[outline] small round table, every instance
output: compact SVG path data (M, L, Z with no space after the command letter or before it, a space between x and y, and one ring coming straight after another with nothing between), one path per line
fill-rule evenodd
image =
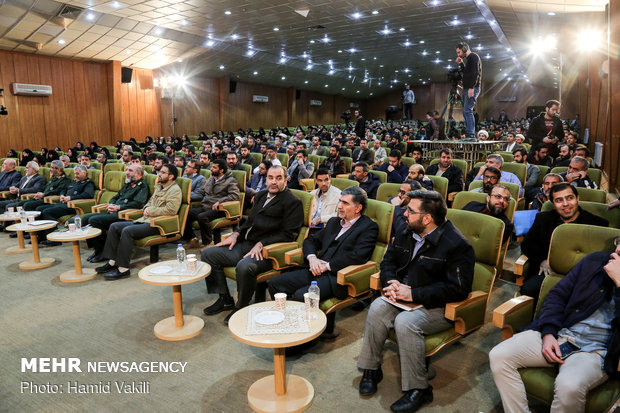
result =
M246 335L249 308L259 306L269 308L274 307L274 301L258 303L241 309L232 316L228 324L230 332L237 340L253 346L265 348L273 348L274 356L274 374L260 379L251 385L248 391L248 400L251 408L258 412L298 412L306 410L312 403L314 392L312 384L302 377L290 374L286 377L285 364L285 348L305 343L312 340L320 335L326 327L326 317L323 312L319 312L319 318L315 320L309 320L310 331L306 333ZM287 300L286 306L306 306L303 303Z
M24 240L23 231L19 230L21 231L17 231L18 246L10 247L4 251L8 254L12 254L27 253L32 251L32 247L26 246ZM5 212L7 213L0 214L0 222L14 221L16 222L21 220L18 212L11 213ZM42 213L39 211L26 211L26 215L36 217Z
M140 280L148 284L163 286L172 286L173 296L174 316L162 320L157 323L154 328L154 335L162 340L175 341L185 340L199 335L204 326L204 319L191 315L183 315L181 285L195 282L203 279L210 275L211 269L209 264L202 262L198 262L199 267L193 275L176 275L175 270L178 266L177 260L171 260L153 264L141 269L138 275ZM162 275L151 273L151 270L165 265L172 268L169 274Z
M56 258L50 257L46 257L40 258L38 245L37 232L57 227L58 221L49 221L35 221L33 224L29 223L25 224L19 223L14 224L6 228L9 231L25 232L29 232L31 235L31 241L33 257L33 260L27 260L20 263L19 268L23 270L34 270L48 267L54 264Z
M97 237L102 233L101 229L91 227L85 230L61 232L57 231L47 235L48 240L59 242L72 242L74 262L75 269L64 272L60 275L60 281L67 282L80 282L89 280L95 278L97 274L95 270L91 268L82 268L79 241Z

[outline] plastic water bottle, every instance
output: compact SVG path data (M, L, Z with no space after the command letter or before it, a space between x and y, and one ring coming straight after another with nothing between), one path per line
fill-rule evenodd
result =
M185 262L186 254L185 250L182 245L183 244L178 244L176 251L177 261L178 259L179 268L181 271L185 270Z
M310 286L308 290L308 296L310 300L310 306L309 319L318 319L319 306L320 296L320 290L317 284L317 281L312 281Z
M74 220L75 227L76 231L81 231L82 226L81 223L81 219L79 215L76 215L75 219Z
M20 220L22 224L26 224L27 222L27 215L23 207L21 207L20 206L19 211Z

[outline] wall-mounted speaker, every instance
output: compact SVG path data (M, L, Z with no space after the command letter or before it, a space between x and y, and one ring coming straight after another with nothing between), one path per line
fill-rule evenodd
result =
M301 92L300 90L296 90L296 100L299 100L301 97Z
M236 92L237 82L233 80L230 80L229 85L229 93L231 93L231 94Z
M122 67L121 70L121 75L122 83L131 83L132 79L133 69L131 68L126 67Z

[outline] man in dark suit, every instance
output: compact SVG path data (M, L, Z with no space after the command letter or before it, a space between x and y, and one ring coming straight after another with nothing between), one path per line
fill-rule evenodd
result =
M368 147L368 141L366 138L360 139L360 148L353 150L352 157L352 164L353 168L358 162L363 162L369 165L372 165L374 161L374 154Z
M354 114L356 118L356 123L354 129L356 136L361 137L365 136L366 122L366 121L362 116L360 110L355 110Z
M303 242L303 253L307 263L304 268L277 276L269 281L268 286L271 296L281 291L298 301L304 301L303 294L307 292L311 281L316 281L320 289L320 299L324 300L334 297L341 299L347 297L347 287L337 283L337 272L350 265L363 264L369 260L373 252L378 234L378 225L368 217L362 214L367 204L367 197L365 192L358 187L349 187L342 191L338 207L338 217L331 218L322 230L313 234Z
M254 196L254 205L246 222L225 240L202 251L201 258L212 267L211 275L206 278L208 293L220 293L217 301L203 310L206 315L214 315L226 310L233 310L224 320L225 324L237 310L248 305L256 289L256 276L272 268L272 261L263 259L262 252L263 246L279 242L290 242L295 240L303 221L304 212L301 201L286 187L286 170L281 166L271 166L267 172L267 189L259 192ZM224 268L236 265L236 275L238 298L236 307L228 289Z
M39 166L35 161L29 161L26 166L26 174L21 179L17 185L9 187L9 192L16 198L0 201L0 213L4 213L8 207L15 207L18 205L20 196L24 194L35 193L42 191L46 183L44 177L38 174Z
M431 165L426 169L426 174L429 175L441 176L448 179L448 193L463 191L463 173L461 169L452 163L452 150L448 148L441 149L439 163Z

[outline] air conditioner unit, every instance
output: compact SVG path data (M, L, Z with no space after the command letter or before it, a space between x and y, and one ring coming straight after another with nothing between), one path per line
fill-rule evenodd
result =
M268 103L268 96L253 95L252 98L252 102L264 103Z
M52 95L52 87L48 85L25 84L21 83L12 83L12 91L14 95L37 96L48 96Z

